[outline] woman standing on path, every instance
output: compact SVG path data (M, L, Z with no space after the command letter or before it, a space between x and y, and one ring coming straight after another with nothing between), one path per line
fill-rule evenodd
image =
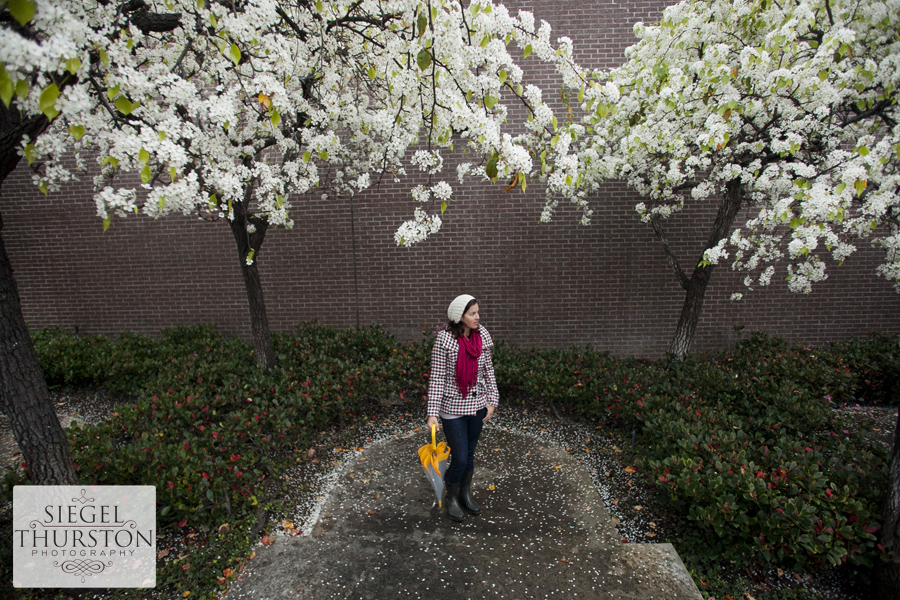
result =
M464 518L463 508L474 514L480 514L480 508L470 495L474 470L474 453L484 424L494 413L499 401L499 395L492 362L493 341L487 330L479 325L479 308L476 299L469 295L460 295L450 305L447 313L449 321L446 330L438 332L433 349L427 411L427 427L437 424L439 416L451 454L451 463L444 476L447 493L448 514L453 521L461 522Z

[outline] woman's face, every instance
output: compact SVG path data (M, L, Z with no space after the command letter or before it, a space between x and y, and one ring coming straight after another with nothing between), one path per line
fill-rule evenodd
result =
M461 322L466 329L466 335L470 330L474 330L478 328L479 320L479 308L477 304L473 304L464 314L461 320Z

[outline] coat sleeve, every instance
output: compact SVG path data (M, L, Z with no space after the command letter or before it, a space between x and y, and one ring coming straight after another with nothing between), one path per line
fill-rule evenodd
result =
M482 372L484 378L486 390L486 402L494 407L498 407L499 403L499 392L496 380L493 363L493 353L494 343L488 332L489 343L485 349L487 355Z
M447 368L446 353L444 349L444 333L442 332L436 337L432 352L428 394L427 417L439 416L442 402L443 391L446 386L446 376Z

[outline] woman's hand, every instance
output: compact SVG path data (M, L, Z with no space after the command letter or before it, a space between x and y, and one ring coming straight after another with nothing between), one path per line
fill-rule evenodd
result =
M495 407L489 404L486 405L487 412L486 416L483 420L483 423L485 423L491 418L495 411Z
M438 418L435 416L429 416L426 422L426 427L430 430L431 426L434 425L438 425Z

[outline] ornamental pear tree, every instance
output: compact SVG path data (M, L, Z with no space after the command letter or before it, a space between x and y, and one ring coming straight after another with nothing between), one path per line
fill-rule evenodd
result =
M9 0L0 7L0 45L3 49L0 66L0 185L20 162L23 139L35 140L47 129L57 112L75 108L72 103L56 103L84 75L83 62L86 52L100 44L81 2L56 3L45 0ZM76 484L77 479L66 436L58 420L23 316L10 262L0 234L0 400L33 482L37 484ZM116 4L129 21L146 30L171 28L177 21L177 15L152 13L142 1Z
M666 9L658 26L634 25L638 42L626 51L626 64L608 71L589 71L566 62L565 84L571 87L583 113L550 136L522 136L518 141L540 158L549 196L542 218L548 220L561 196L582 208L584 224L591 220L591 196L605 180L622 180L644 197L635 211L653 230L680 285L685 289L684 306L669 352L682 358L689 350L713 267L727 259L735 270L746 271L746 287L766 286L775 278L785 279L791 292L809 293L813 283L826 279L826 262L841 263L853 254L859 241L869 239L885 253L877 272L900 288L900 230L898 224L900 137L897 91L900 79L900 0L751 0L699 2L689 0ZM684 260L672 251L665 224L687 204L707 206L715 215L702 254ZM743 224L736 222L741 214L750 216Z
M99 163L100 173L95 179L97 213L107 228L115 218L141 213L153 218L179 213L228 224L233 234L250 306L250 318L257 360L269 368L275 362L257 266L262 245L269 228L291 228L295 218L302 218L301 195L314 193L339 198L359 193L386 177L397 182L411 168L426 183L413 187L413 199L444 209L452 198L453 186L441 178L442 152L461 140L475 153L489 157L489 167L503 155L505 167L528 173L532 168L530 154L500 130L509 112L500 95L531 108L532 100L522 86L523 73L510 56L508 45L528 47L519 40L549 35L549 25L537 28L530 14L511 15L504 6L478 0L467 6L451 0L339 0L328 2L301 0L171 0L147 2L154 10L180 14L180 26L168 31L141 29L114 2L87 0L80 10L99 27L100 40L82 50L75 71L79 82L39 106L53 122L43 136L26 139L22 152L36 170L35 181L43 191L57 190L92 158ZM396 234L400 243L411 243L440 228L441 219L420 207Z

